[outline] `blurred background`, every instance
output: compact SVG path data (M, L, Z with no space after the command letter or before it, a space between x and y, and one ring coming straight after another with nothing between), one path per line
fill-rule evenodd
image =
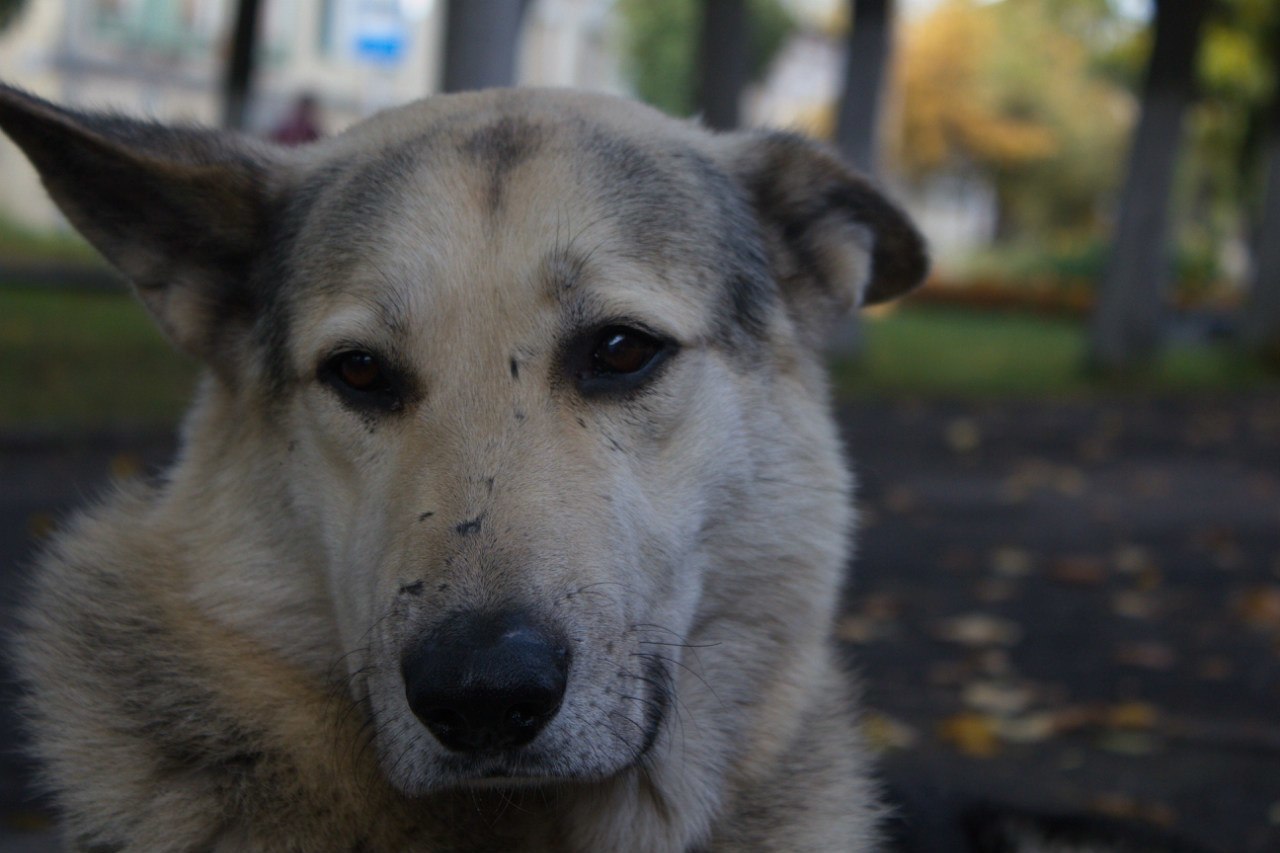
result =
M982 801L1123 820L1224 852L1280 850L1280 85L1280 3L1268 0L35 0L0 0L0 79L64 104L227 126L293 146L336 132L379 109L434 93L499 85L573 86L635 97L717 128L785 126L828 140L911 212L933 245L934 274L912 298L845 323L830 348L838 413L859 472L862 536L838 630L871 708L864 720L902 813L894 827L902 850L967 850L957 817ZM145 474L172 457L174 425L190 395L197 367L169 351L115 275L68 229L19 151L0 138L0 623L17 601L20 573L67 512L113 479ZM49 821L20 756L8 680L0 709L0 851L49 849Z

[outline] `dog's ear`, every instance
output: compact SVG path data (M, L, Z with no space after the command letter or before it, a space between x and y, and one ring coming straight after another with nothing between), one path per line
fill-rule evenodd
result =
M925 242L910 220L866 179L843 164L822 145L794 134L775 132L745 132L721 137L727 148L728 167L744 187L766 238L774 273L793 312L815 337L821 336L839 318L854 307L879 303L896 297L921 284L929 268Z
M272 198L268 183L271 149L230 134L204 129L170 127L108 115L85 114L64 109L8 86L0 86L0 127L18 144L36 167L50 195L72 223L130 281L163 330L179 348L210 361L221 338L237 327L245 328L257 302L249 280L252 266L265 244Z

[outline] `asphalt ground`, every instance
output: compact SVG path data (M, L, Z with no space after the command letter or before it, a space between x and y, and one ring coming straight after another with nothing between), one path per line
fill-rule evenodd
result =
M964 850L956 829L963 812L981 802L1051 814L1096 815L1168 833L1225 853L1280 851L1280 397L1256 395L1216 399L990 403L864 402L841 407L839 414L860 481L861 533L837 635L866 697L864 728L881 755L882 775L901 807L894 827L903 850ZM90 499L112 478L153 470L173 454L172 438L162 434L101 434L77 438L0 434L0 623L7 624L33 550L68 511ZM54 850L50 817L31 787L31 768L20 758L12 685L0 680L0 852Z

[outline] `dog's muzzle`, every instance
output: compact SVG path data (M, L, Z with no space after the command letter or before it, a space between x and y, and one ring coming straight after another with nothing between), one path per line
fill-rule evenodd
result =
M508 750L527 745L557 715L565 692L570 662L569 648L519 612L473 613L455 614L403 657L401 667L409 707L444 747L455 752L474 753Z

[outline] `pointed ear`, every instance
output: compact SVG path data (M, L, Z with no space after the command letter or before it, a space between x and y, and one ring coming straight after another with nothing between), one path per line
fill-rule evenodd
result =
M929 268L925 241L905 214L883 196L867 179L846 166L822 145L796 135L776 132L753 132L725 135L729 169L744 186L765 235L775 275L791 311L819 342L837 319L856 306L876 304L902 295L922 282Z
M273 150L232 135L210 130L168 127L114 116L74 113L7 86L0 86L0 127L21 147L38 171L49 194L77 229L133 283L140 297L165 333L180 349L213 362L221 339L249 321L258 303L250 281L252 268L266 245L272 196L268 183Z

